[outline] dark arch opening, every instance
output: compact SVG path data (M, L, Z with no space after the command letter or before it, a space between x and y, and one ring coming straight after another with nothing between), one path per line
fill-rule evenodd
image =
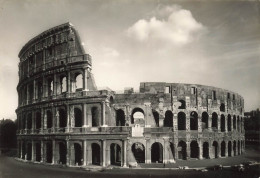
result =
M145 148L143 144L139 143L134 143L132 146L132 152L135 158L137 163L145 163Z
M26 143L23 142L22 145L22 159L25 159L26 151Z
M209 143L208 142L204 142L203 145L203 158L209 159Z
M112 143L110 146L110 157L111 165L116 165L121 166L121 148L118 144Z
M52 126L52 113L49 109L47 112L47 128L51 128Z
M187 146L185 142L184 141L180 141L178 144L178 159L181 159L186 160L187 158L186 150Z
M234 114L233 119L233 129L236 130L236 116Z
M184 100L180 100L178 101L182 104L177 108L180 109L186 109L186 102Z
M207 112L203 112L202 115L202 129L207 129L208 127L208 117L209 117Z
M27 154L26 152L27 156L27 160L32 160L32 143L27 143Z
M215 141L214 141L212 146L214 147L212 149L214 157L217 158L218 158L218 143Z
M214 112L212 115L212 129L214 130L218 130L218 115Z
M32 129L32 113L29 113L27 117L27 129Z
M168 110L168 111L165 112L164 127L173 127L173 113L172 112Z
M225 157L226 145L225 141L222 141L221 144L221 157Z
M46 162L48 163L52 163L52 154L53 156L52 143L51 142L47 142L46 145Z
M66 164L66 157L67 151L66 144L62 142L60 142L59 145L59 154L60 158L59 156L60 160L61 165L62 164Z
M225 112L225 104L223 103L221 103L220 107L220 111L223 112Z
M125 126L125 114L123 110L122 109L118 109L117 111L116 109L116 126Z
M229 113L228 118L228 131L231 131L231 115Z
M194 111L192 111L190 115L190 130L198 130L198 114Z
M95 165L100 165L101 162L100 157L100 148L99 144L95 143L92 143L91 147L92 149L92 164Z
M183 112L179 112L178 115L178 130L186 130L186 114Z
M193 158L199 158L199 147L197 141L192 141L190 144L191 154L190 152L190 157Z
M34 159L38 162L42 161L41 160L41 144L37 142L36 144L35 142L36 159Z
M41 127L41 114L42 113L38 112L36 114L36 121L35 126L36 124L36 129L40 129Z
M225 117L222 113L221 118L221 132L225 132Z
M159 113L157 111L153 110L152 114L153 112L153 114L156 126L157 127L159 127Z
M151 161L155 163L162 163L163 161L163 147L161 143L157 142L156 142L152 144L151 149Z
M231 141L229 141L228 144L228 156L231 157L232 156L231 151L232 153L232 148Z
M66 111L63 109L59 109L59 127L61 128L65 128L67 125L67 120Z
M233 148L234 156L236 156L237 155L236 150L236 141L233 141Z
M238 147L237 145L238 149L238 155L240 155L240 141L238 141Z
M98 109L97 107L93 107L91 108L92 122L92 127L96 127L100 126L99 114Z
M82 165L82 149L80 144L76 143L74 143L75 158L75 165Z
M144 111L140 108L134 108L131 115L131 123L134 124L140 124L138 125L143 126L145 125L144 118Z
M82 127L82 111L78 108L74 108L74 112L75 122L75 127Z
M173 158L175 159L175 152L174 145L171 141L170 143L170 147Z

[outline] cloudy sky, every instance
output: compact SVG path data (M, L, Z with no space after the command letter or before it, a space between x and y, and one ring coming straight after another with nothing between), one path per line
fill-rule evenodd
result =
M253 1L249 2L243 1L239 2L231 1L197 1L123 0L28 0L0 0L0 32L1 36L0 47L0 118L16 118L15 111L18 102L16 88L18 81L18 54L23 45L29 40L43 31L54 26L70 21L79 32L86 51L93 57L93 71L97 85L101 87L106 86L114 90L122 90L126 87L133 87L137 90L140 82L148 81L175 82L189 83L209 85L231 90L244 96L246 112L260 107L260 7L259 2Z

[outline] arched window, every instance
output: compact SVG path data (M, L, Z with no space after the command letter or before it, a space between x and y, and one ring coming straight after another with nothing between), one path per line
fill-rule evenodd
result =
M121 166L121 161L122 163L121 158L122 160L121 155L121 148L118 144L114 143L113 142L110 146L110 161L111 165L117 165Z
M75 123L75 127L82 127L82 111L78 108L74 108L74 113Z
M207 112L203 112L202 115L202 129L207 129L208 127L208 117L209 117Z
M184 161L187 157L186 149L187 147L186 143L184 141L180 141L178 144L178 159L183 159Z
M231 127L232 121L231 120L231 116L232 115L228 114L228 131L231 131Z
M53 81L54 80L50 79L48 81L48 96L54 95L53 94Z
M193 158L199 158L199 147L197 141L192 141L190 144L190 150L191 148L190 157Z
M52 126L52 113L49 109L47 112L47 128L51 128Z
M221 144L221 157L225 157L225 150L226 152L225 148L226 150L226 145L225 141L222 141Z
M212 115L212 129L217 130L218 130L218 115L214 112Z
M100 165L101 161L100 152L101 154L100 150L101 151L100 145L96 143L92 143L91 145L92 151L92 164L95 165Z
M157 142L156 142L152 144L151 149L151 161L157 163L162 163L163 161L163 147L161 143Z
M131 116L131 123L134 124L140 124L138 125L143 126L145 125L144 118L144 111L140 108L137 108L133 109Z
M192 111L190 115L190 130L198 130L198 114L194 111Z
M225 112L225 104L223 103L221 103L220 107L220 111L223 112Z
M61 80L61 93L68 91L67 90L67 81L66 77L62 77Z
M222 113L221 118L221 132L225 132L225 117Z
M123 110L122 109L118 109L117 111L116 109L116 126L125 126L125 114Z
M59 109L59 127L61 128L65 128L67 125L67 120L66 111L63 109Z
M203 158L204 158L208 159L209 157L209 143L208 142L204 142L203 145Z
M75 85L76 83L75 87L76 89L80 89L83 88L83 79L82 74L78 74L77 76L76 74L76 78Z
M234 114L233 119L233 129L236 130L236 124L237 126L236 121L236 116Z
M91 108L92 120L92 127L96 127L100 126L100 122L98 108L97 107L93 107Z
M82 148L80 144L76 143L74 143L74 150L75 150L74 152L75 156L74 154L75 158L75 165L82 165Z
M165 112L164 127L173 127L173 113L169 110Z
M186 130L186 114L183 112L179 112L178 115L178 130Z
M36 129L40 129L41 127L41 114L42 113L38 112L36 114L36 122L35 120L36 124L35 122L36 128Z
M159 113L157 111L153 110L152 114L153 112L153 114L156 126L157 127L159 127Z
M145 163L145 148L143 144L139 143L135 143L133 144L131 149L133 154L135 158L137 163Z

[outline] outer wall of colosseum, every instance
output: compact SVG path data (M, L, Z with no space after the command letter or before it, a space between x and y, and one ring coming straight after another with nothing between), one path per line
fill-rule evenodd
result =
M69 166L77 166L98 165L103 166L116 165L125 167L141 163L173 163L179 159L189 160L194 159L210 159L240 155L244 152L245 147L244 128L244 101L242 97L234 92L214 87L199 85L177 83L151 82L140 83L140 93L136 93L130 88L120 94L110 90L97 90L92 72L92 57L84 52L78 33L70 23L66 23L48 30L33 38L24 46L19 54L20 61L19 66L19 83L17 87L19 98L17 111L18 125L18 158L34 162L40 162L48 164L65 164Z

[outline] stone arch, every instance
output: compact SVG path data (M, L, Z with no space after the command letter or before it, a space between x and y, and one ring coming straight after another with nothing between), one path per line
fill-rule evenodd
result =
M212 152L214 156L214 158L218 158L218 142L216 141L214 141L212 145Z
M240 155L240 152L241 148L240 150L241 144L240 146L240 141L238 139L237 144L237 151L238 149L237 154Z
M139 108L135 108L132 110L131 119L131 123L134 124L140 124L138 125L143 126L145 125L144 116L145 115L143 109Z
M47 128L51 128L52 126L52 120L53 120L52 116L52 112L49 110L47 110Z
M225 112L225 104L223 103L221 103L220 107L220 111L223 112Z
M32 129L32 113L31 112L27 114L27 129Z
M100 126L99 109L98 111L98 108L95 106L91 108L92 122L92 127L96 127Z
M113 142L110 146L110 161L111 165L116 165L120 166L122 161L121 152L121 148L118 144L114 143Z
M231 120L231 116L232 115L228 114L228 131L231 131L231 127L232 121Z
M179 112L178 115L178 130L186 130L186 114L183 112Z
M225 157L226 155L225 156L226 152L225 154L226 150L226 145L225 141L222 141L221 144L221 157Z
M163 147L161 143L157 142L156 142L152 144L151 147L151 161L155 163L162 163L163 161Z
M218 116L216 112L213 112L212 115L212 129L214 130L218 130Z
M48 163L52 163L53 150L52 149L52 142L51 141L47 141L45 145L46 151L46 162Z
M80 73L76 73L75 76L75 88L76 90L84 88L83 87L83 75Z
M182 104L177 108L180 109L186 109L186 104L185 100L180 100L178 101Z
M62 108L61 108L58 110L59 114L59 127L61 128L65 128L67 125L67 117L66 110Z
M202 115L202 129L208 129L208 119L209 117L207 112L203 112Z
M41 146L40 142L36 142L35 145L35 153L36 157L35 158L36 162L40 162L41 160Z
M75 127L82 127L82 125L83 121L82 123L83 117L82 112L80 108L74 107L74 113L75 123Z
M37 111L39 112L36 112L35 123L36 129L40 129L41 127L41 122L42 124L41 119L41 112Z
M26 151L26 143L24 141L22 144L22 159L25 159Z
M235 157L237 155L236 148L236 141L233 141L233 151Z
M66 143L64 142L59 142L59 162L62 164L66 164L66 163L67 159L66 161L67 150Z
M190 144L190 151L191 149L190 156L192 158L199 158L199 146L197 142L198 141L193 140Z
M67 91L67 80L66 76L61 76L60 79L60 87L61 85L60 89L61 93L63 93Z
M204 142L203 145L203 158L204 158L208 159L209 157L209 143L208 142Z
M165 112L164 127L173 127L173 115L172 111L168 110Z
M234 114L233 119L233 129L236 130L237 129L236 126L237 125L236 122L236 116Z
M96 165L100 165L101 163L101 149L100 145L96 143L92 143L91 145L92 153L92 164Z
M240 132L240 118L241 117L237 116L237 131Z
M198 116L197 112L193 111L190 113L190 130L198 130Z
M54 92L53 88L54 86L52 77L51 79L50 77L47 81L48 97L49 96L53 95L53 90Z
M29 142L25 144L27 144L26 156L27 154L27 160L32 160L32 144L33 143Z
M220 123L221 127L221 132L225 132L225 117L222 113L221 118L221 125Z
M118 109L117 111L116 109L116 126L125 126L125 114L123 110L122 109Z
M232 155L232 145L231 141L228 141L228 156L231 157Z
M145 148L143 144L138 142L134 143L133 142L131 149L133 154L135 158L137 163L145 163Z
M82 153L82 149L81 144L77 143L74 143L74 152L75 156L74 154L75 158L75 165L82 165L82 158L83 160Z
M184 141L180 141L178 144L178 159L181 159L186 160L187 158L187 146L185 142Z
M154 116L154 120L157 128L158 126L159 128L159 114L156 110L152 110L153 116Z

